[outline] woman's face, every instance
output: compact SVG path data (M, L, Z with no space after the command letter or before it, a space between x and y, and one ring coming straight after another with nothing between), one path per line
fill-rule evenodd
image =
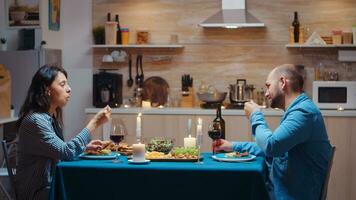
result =
M67 79L63 73L59 71L55 79L52 83L49 88L49 92L50 100L51 107L55 108L59 107L63 107L66 105L70 98L71 93L71 89L69 85L68 84Z

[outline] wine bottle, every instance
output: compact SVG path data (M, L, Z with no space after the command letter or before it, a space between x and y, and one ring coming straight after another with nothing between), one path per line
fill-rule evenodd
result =
M298 12L294 12L294 19L292 23L292 25L294 29L294 41L295 43L299 43L299 30L300 24L298 18Z
M107 20L108 22L111 21L111 13L109 13L111 12L107 13Z
M117 44L122 44L121 28L120 26L119 19L119 15L117 15L119 14L115 15L115 20L117 23L117 33L116 31Z
M218 106L216 116L217 117L213 120L214 124L216 124L220 125L221 131L221 137L219 138L224 139L225 139L225 121L222 117L221 112L221 106Z

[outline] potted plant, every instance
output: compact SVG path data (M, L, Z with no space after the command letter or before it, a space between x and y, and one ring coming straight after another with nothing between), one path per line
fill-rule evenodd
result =
M2 51L6 51L7 49L7 42L6 44L7 41L5 37L1 37L0 39L0 43L1 49Z
M97 26L92 29L92 30L94 42L94 44L105 44L105 30L104 26Z

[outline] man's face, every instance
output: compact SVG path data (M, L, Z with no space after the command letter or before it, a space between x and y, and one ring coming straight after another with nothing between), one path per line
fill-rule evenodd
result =
M270 104L270 107L274 108L278 108L282 109L284 108L285 100L285 96L283 91L280 85L280 77L276 75L275 76L273 71L272 71L267 78L266 83L266 90L265 95L268 100Z

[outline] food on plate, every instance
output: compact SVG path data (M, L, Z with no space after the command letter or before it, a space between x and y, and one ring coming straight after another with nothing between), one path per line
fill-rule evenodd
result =
M134 148L126 143L123 143L123 142L119 144L117 150L119 152L121 153L119 154L128 155L132 155L133 149Z
M225 153L225 157L230 158L237 158L249 156L249 153L246 151L242 153L238 151L238 152Z
M183 147L179 147L181 148L177 148L173 149L171 153L172 157L176 158L177 159L197 159L198 157L198 149L194 147L185 148Z
M171 154L165 154L162 152L153 151L151 152L146 152L145 154L145 158L150 160L153 159L170 159L172 158Z
M87 155L108 155L112 152L111 151L110 149L100 149L96 150L86 150L85 153Z
M153 151L162 152L166 154L167 154L172 150L173 146L173 139L167 138L152 138L148 143L146 146L146 150L151 152Z
M116 144L111 141L102 141L102 145L100 149L86 149L85 152L86 155L108 155L112 152L110 151L116 151L115 145Z

